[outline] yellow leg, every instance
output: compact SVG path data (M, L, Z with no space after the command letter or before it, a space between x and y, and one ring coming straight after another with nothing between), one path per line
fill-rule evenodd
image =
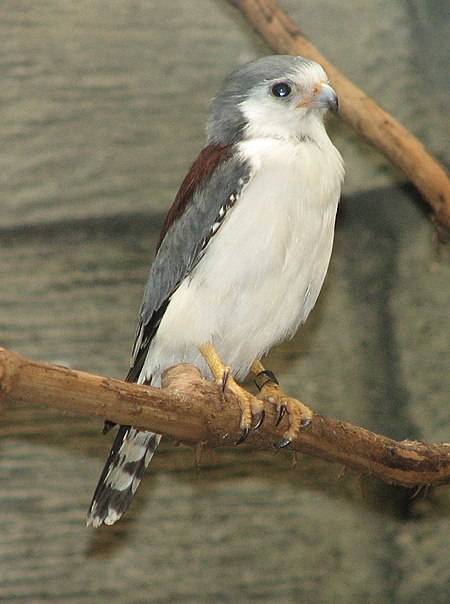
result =
M242 413L240 426L243 431L241 438L236 443L242 443L249 433L250 429L255 429L260 426L264 418L264 412L263 403L240 386L234 379L229 368L223 363L214 347L211 343L206 343L200 347L200 351L211 371L215 380L222 384L223 388L229 388L236 396L239 402ZM253 415L257 415L256 424L252 427Z
M279 385L278 382L272 372L266 370L260 361L256 360L251 367L251 372L260 391L258 398L276 405L278 412L277 426L286 412L289 419L289 425L287 430L283 435L283 440L274 447L281 448L288 445L292 440L298 436L301 428L305 427L311 423L313 416L313 412L305 405L296 399L287 396Z

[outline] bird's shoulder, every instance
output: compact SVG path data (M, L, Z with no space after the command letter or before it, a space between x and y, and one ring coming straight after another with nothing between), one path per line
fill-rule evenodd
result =
M218 143L211 143L204 147L192 164L188 172L182 182L172 205L167 214L161 230L157 244L157 250L159 249L164 238L171 226L183 213L198 188L212 175L219 165L229 157L231 153L231 146Z

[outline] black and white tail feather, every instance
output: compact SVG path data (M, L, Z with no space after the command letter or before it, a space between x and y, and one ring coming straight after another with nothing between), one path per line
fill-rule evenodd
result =
M97 485L87 516L87 526L98 527L103 524L112 525L122 516L129 506L144 475L145 471L153 456L161 440L161 435L146 431L138 430L128 425L120 425L108 458ZM146 378L142 369L146 359L150 342L161 320L162 313L156 312L148 324L144 326L140 318L137 330L130 369L125 379L130 382L150 384L151 377ZM114 426L114 422L106 421L103 432L107 432Z
M103 524L112 525L122 516L129 506L144 475L145 471L153 456L161 440L161 435L146 431L138 430L129 425L120 425L114 441L110 453L97 485L87 516L87 526L98 527ZM126 381L146 384L150 384L152 380L150 376L146 378L143 371L143 366L147 357L149 346L160 322L163 312L155 312L148 324L143 324L141 307L141 317L137 328L130 369L126 377ZM104 427L103 433L108 432L115 424L107 420Z
M104 523L110 525L116 522L127 509L141 481L145 471L159 444L161 436L151 432L139 431L130 426L121 425L115 438L112 448L96 489L87 515L87 525L97 527Z

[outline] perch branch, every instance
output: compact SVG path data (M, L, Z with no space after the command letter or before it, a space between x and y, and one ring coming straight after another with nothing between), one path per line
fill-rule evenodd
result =
M302 33L299 28L279 6L275 0L232 0L232 4L237 5L256 30L277 53L294 54L301 55L316 61L324 67L339 97L339 115L367 140L380 151L407 176L434 210L436 222L450 230L450 183L448 175L443 166L425 150L422 144L403 126L340 72L333 64L328 61Z
M43 405L131 425L171 436L175 440L192 445L201 444L209 448L233 444L240 435L240 406L231 392L223 393L220 386L203 378L197 369L189 365L180 365L169 370L163 376L162 389L97 376L55 365L30 360L0 348L0 402L10 403L21 402ZM371 474L387 482L408 487L450 482L450 445L440 445L409 441L398 442L345 422L315 414L312 424L289 446L291 450L339 463L362 473ZM247 442L267 449L280 439L286 427L286 418L275 428L276 415L273 405L265 405L266 419L262 426L250 435Z

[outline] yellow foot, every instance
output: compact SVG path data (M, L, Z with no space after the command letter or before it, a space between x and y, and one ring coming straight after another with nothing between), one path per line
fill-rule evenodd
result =
M255 375L255 381L260 391L258 398L275 405L278 411L277 426L281 422L286 412L289 419L289 425L288 429L283 435L283 439L278 443L273 446L278 449L282 448L290 444L299 434L301 429L306 427L311 423L313 416L313 412L305 405L296 399L287 396L279 385L275 377L272 372L264 370L261 364L257 361L252 367L252 372L254 372L255 365L261 370Z
M224 390L227 388L233 392L239 402L242 411L240 426L242 430L242 434L235 444L240 444L245 441L250 431L258 429L264 420L264 407L262 401L252 395L248 392L236 382L230 373L229 369L225 367L225 369L220 380ZM253 416L257 418L253 425Z
M264 407L262 401L252 395L248 392L236 382L230 372L230 368L224 365L211 343L208 343L200 347L200 351L208 365L213 375L214 379L222 385L223 390L228 389L234 393L240 405L242 411L240 426L242 430L242 435L236 442L237 445L243 443L251 430L255 430L261 425L264 420ZM256 419L253 425L253 416L255 416Z

